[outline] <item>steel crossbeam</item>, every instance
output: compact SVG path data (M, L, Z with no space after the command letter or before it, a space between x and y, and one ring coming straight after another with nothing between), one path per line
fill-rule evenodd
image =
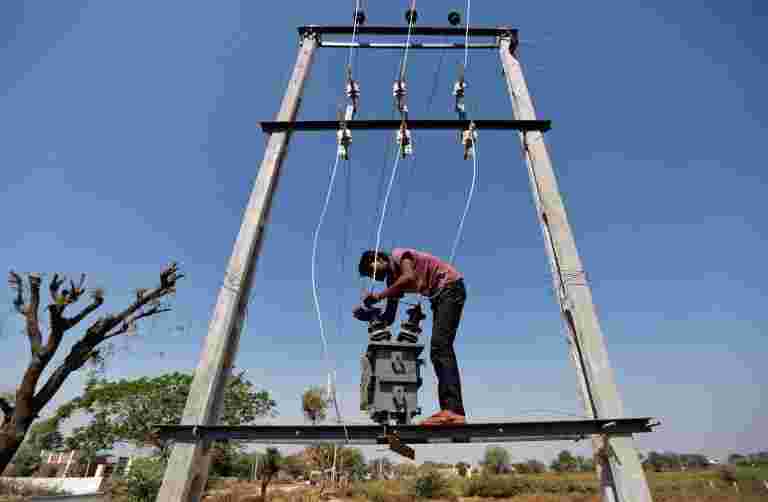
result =
M569 440L580 440L594 435L629 434L651 432L658 423L647 418L631 418L588 420L535 421L490 423L473 423L457 426L424 427L416 425L395 425L391 426L373 425L325 425L321 426L303 425L198 426L186 425L156 425L157 435L163 439L170 439L180 442L192 442L202 440L245 440L261 443L286 444L310 444L320 442L330 442L356 444L387 444L387 436L395 434L403 444L464 443Z
M505 120L408 120L404 122L408 129L464 130L474 123L477 130L510 130L547 132L551 127L551 120ZM337 130L342 127L342 121L265 121L261 123L262 132L269 133L291 131ZM404 124L401 120L354 120L346 122L346 127L351 130L397 130Z
M298 27L299 36L306 36L311 34L322 35L352 35L353 31L358 35L399 36L407 36L410 29L406 26L345 26L334 26L307 25ZM468 34L466 27L422 26L413 26L409 32L414 36L451 36L464 37ZM492 37L511 36L516 39L518 30L506 27L469 27L469 37Z

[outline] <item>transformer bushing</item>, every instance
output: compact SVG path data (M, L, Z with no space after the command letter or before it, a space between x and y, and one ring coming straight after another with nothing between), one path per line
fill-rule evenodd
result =
M422 413L418 403L418 393L422 385L421 368L425 361L419 357L424 349L424 345L417 343L421 330L420 323L425 317L419 304L407 310L409 319L401 324L401 328L396 340L392 341L392 334L384 322L377 318L369 321L369 343L366 351L361 358L361 411L366 411L373 421L382 424L410 424L413 417Z

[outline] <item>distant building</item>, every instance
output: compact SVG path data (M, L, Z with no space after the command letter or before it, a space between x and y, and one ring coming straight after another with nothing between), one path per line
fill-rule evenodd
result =
M85 472L83 472L77 477L90 477L97 476L108 477L118 474L125 474L129 471L132 458L126 457L116 457L104 451L97 454L93 460L85 463ZM81 464L82 453L78 450L72 450L59 452L42 450L41 457L42 462L47 464L64 467L58 471L58 477L69 477L71 473L75 472L75 466Z

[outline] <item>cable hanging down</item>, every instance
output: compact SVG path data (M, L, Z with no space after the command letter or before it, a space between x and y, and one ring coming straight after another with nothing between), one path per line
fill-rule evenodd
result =
M449 262L453 264L463 232L466 220L471 204L474 195L478 173L477 146L478 133L474 122L470 122L469 127L459 133L459 141L463 146L464 160L473 159L473 175L467 199L452 247ZM454 85L455 107L459 120L467 120L468 116L466 112L465 101L466 82L465 77L469 59L469 41L470 19L471 0L467 0L467 14L465 38L465 53L464 64L460 69L459 78Z
M408 57L413 27L417 20L418 16L416 9L416 0L412 0L410 7L406 12L405 17L408 23L408 33L397 79L393 86L393 93L396 107L401 115L401 127L397 132L395 138L399 151L395 158L392 172L383 202L377 229L374 253L374 267L377 262L381 244L381 236L389 200L396 175L400 159L413 154L413 145L411 133L407 128L407 115L408 111L406 101L407 94L406 77ZM375 270L370 282L370 291L374 291L374 278L376 274Z
M331 172L328 187L318 222L313 237L311 264L311 275L313 298L323 350L323 357L328 367L328 398L333 405L338 422L343 425L347 442L351 440L337 400L335 382L336 370L331 364L329 349L320 307L317 283L317 254L320 234L329 206L335 183L339 161L349 159L349 148L352 142L351 132L347 127L346 122L353 119L357 111L360 94L360 87L358 82L354 80L353 56L354 52L354 44L357 38L357 27L365 23L365 15L360 6L362 0L356 0L353 15L353 28L352 41L345 71L346 82L344 90L349 102L342 117L339 117L341 124L337 134L337 149L334 163Z

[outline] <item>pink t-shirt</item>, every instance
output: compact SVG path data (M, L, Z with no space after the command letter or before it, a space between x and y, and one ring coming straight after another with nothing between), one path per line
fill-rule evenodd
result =
M447 284L461 279L462 275L450 264L428 253L406 248L394 248L391 254L398 273L400 268L401 261L404 256L408 256L413 260L417 282L417 292L424 296L431 296Z

